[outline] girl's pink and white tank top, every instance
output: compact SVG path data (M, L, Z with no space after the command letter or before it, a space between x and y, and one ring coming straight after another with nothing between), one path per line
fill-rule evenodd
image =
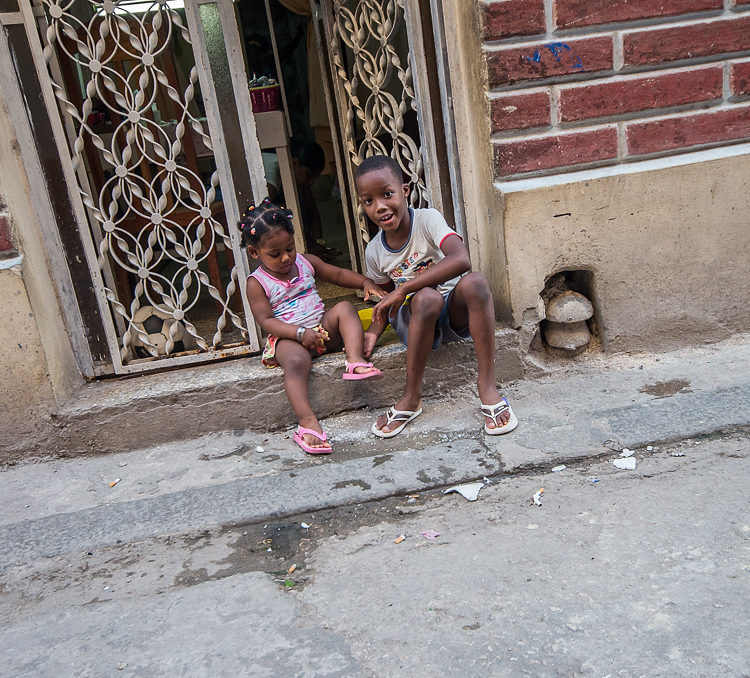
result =
M295 262L297 269L298 275L289 281L283 281L274 277L259 267L251 274L262 286L269 300L274 317L286 323L312 328L319 324L324 312L324 304L317 291L314 279L314 270L312 266L303 256L298 253Z

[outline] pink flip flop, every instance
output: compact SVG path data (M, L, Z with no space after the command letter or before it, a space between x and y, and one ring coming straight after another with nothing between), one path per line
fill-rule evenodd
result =
M363 373L355 373L354 370L359 367L374 368L373 364L365 362L357 362L351 363L345 362L346 368L342 378L345 380L361 380L375 377L379 377L383 375L382 371L377 369L373 369L369 372Z
M306 434L309 434L317 438L322 442L326 443L327 437L326 432L320 433L311 429L299 426L293 437L294 441L307 453L312 455L329 454L333 451L330 445L319 447L312 447L305 442L302 436Z

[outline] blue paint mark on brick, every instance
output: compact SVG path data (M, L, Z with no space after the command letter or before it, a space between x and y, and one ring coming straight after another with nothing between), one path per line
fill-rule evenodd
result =
M585 70L582 61L575 52L567 43L557 42L552 42L543 45L542 49L536 49L531 57L525 56L524 59L529 63L540 63L541 61L544 49L548 50L553 57L556 63L561 63L563 55L568 54L572 62L571 70Z

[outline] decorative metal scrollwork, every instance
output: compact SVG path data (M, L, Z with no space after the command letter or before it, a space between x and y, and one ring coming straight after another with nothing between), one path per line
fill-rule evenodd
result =
M412 80L411 58L404 28L404 0L333 0L333 25L332 60L335 74L346 98L342 117L344 145L354 168L366 157L377 154L389 155L398 162L411 186L410 202L415 207L425 206L428 202L424 176L424 168L418 133L409 134L405 128L405 117L409 111L417 112L417 107ZM366 243L369 239L366 221L360 219L361 236Z
M229 257L231 241L221 220L223 212L218 176L212 153L212 146L198 107L198 72L192 57L190 37L182 16L164 0L152 1L145 12L129 13L130 2L82 0L41 0L48 22L44 39L44 56L51 68L52 86L69 129L73 129L70 155L79 177L82 199L89 211L99 266L105 274L105 293L121 329L119 351L123 363L135 358L138 345L154 357L165 357L183 348L178 338L206 352L221 346L229 329L245 339L247 335L241 319L229 306L238 286L238 266ZM151 306L158 317L165 319L165 341L159 345L141 321L144 306ZM228 283L223 284L215 255L222 244L228 259ZM174 56L177 51L192 65L181 77ZM200 172L195 148L200 148L209 168ZM191 321L200 316L201 332Z

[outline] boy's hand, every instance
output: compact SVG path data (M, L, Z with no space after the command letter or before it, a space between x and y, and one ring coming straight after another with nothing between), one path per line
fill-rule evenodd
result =
M371 356L380 335L380 332L374 332L369 330L364 332L363 356L367 361Z
M380 300L384 297L385 293L381 288L368 278L366 278L363 285L364 296L364 300L367 301L372 298Z
M399 286L391 292L385 295L373 308L373 320L379 324L387 325L389 318L389 309L393 307L398 308L405 302L407 294L403 290L403 286Z

